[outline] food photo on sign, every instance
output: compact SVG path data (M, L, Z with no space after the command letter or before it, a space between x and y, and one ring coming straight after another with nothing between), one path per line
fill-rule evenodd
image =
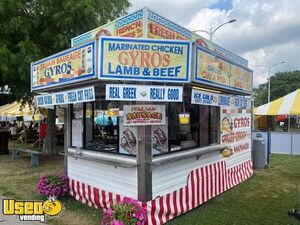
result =
M120 136L119 143L119 152L123 154L135 155L137 154L138 146L138 138L137 140L138 134L138 127L130 126L125 126L123 123L123 119L121 116L119 119L119 138Z
M221 158L228 158L235 154L247 151L251 151L251 113L226 113L222 112L221 115L220 127L221 133L221 144L227 144L228 146L224 149L220 150Z
M167 124L165 125L157 125L151 126L152 146L153 155L164 153L168 152L168 126Z

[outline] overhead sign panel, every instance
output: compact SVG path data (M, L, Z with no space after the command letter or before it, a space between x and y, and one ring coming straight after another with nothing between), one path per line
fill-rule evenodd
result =
M170 82L189 82L190 72L190 56L191 46L190 42L186 41L165 40L135 39L124 38L102 37L99 41L99 79L132 80L147 81Z
M109 23L102 26L94 29L88 32L76 37L71 39L71 46L77 46L82 44L90 40L101 37L102 36L113 36L124 37L139 38L143 37L143 30L144 10L142 9L131 14L127 15Z
M196 89L192 89L191 99L191 103L193 104L208 105L214 106L229 107L237 109L245 109L250 110L251 108L251 98L243 96L235 96L223 94L208 92Z
M163 86L153 85L149 86L145 85L123 84L106 84L106 100L110 100L131 101L142 101L165 102L182 102L182 93L183 88L180 86Z
M60 92L43 95L37 95L35 98L35 102L38 108L39 107L49 106L56 105L71 104L85 102L95 101L95 94L94 87L86 87L88 88L75 89L63 92Z
M31 86L32 90L38 90L69 83L79 82L83 80L94 78L96 74L95 69L95 55L96 42L94 41L84 45L61 52L38 61L31 64Z
M191 103L193 104L208 105L215 106L219 106L228 107L233 105L233 103L234 99L229 95L226 95L208 92L203 91L199 90L192 89Z
M242 66L219 55L209 50L199 46L196 46L195 55L195 60L194 81L200 83L223 88L240 92L246 93L248 94L252 92L252 77L253 73L249 68Z

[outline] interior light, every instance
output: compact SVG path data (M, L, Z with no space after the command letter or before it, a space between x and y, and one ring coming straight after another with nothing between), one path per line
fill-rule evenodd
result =
M192 86L194 87L191 88L195 89L209 92L216 93L220 94L222 92L220 91L215 90L204 88Z

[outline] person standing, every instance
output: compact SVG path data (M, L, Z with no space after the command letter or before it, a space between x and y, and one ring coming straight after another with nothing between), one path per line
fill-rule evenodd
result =
M32 132L33 130L33 122L31 120L29 127L29 131Z
M20 132L20 136L18 140L20 143L25 143L26 145L27 141L27 128L25 124L23 123L22 127L22 131Z
M44 140L46 136L47 124L45 118L44 118L40 126L40 136L43 142L44 144L45 142Z
M11 140L16 139L17 132L17 128L16 124L12 124L10 128L9 127Z
M113 136L114 134L114 127L113 122L111 117L109 115L106 129L110 136Z

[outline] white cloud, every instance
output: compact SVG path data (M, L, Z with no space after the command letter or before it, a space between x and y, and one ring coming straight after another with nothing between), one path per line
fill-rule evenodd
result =
M238 19L235 23L226 25L218 30L213 38L214 42L225 48L238 54L248 59L250 68L254 70L254 84L257 85L266 81L268 74L268 69L261 67L253 67L257 64L267 65L272 65L277 62L286 61L286 63L272 68L271 74L281 71L286 71L300 69L300 18L299 12L300 6L300 0L295 0L232 0L233 9L228 11L217 9L211 9L208 7L218 1L211 0L207 1L187 0L183 1L179 0L169 1L171 0L161 0L157 1L145 0L143 1L133 0L133 8L137 7L141 8L145 5L166 17L192 30L209 30L231 19ZM199 34L208 37L205 33L199 32Z
M130 12L146 7L153 10L161 15L165 17L173 20L173 22L177 22L179 24L183 25L193 18L193 17L201 8L208 7L208 6L213 4L219 0L131 0L132 6L130 9Z

